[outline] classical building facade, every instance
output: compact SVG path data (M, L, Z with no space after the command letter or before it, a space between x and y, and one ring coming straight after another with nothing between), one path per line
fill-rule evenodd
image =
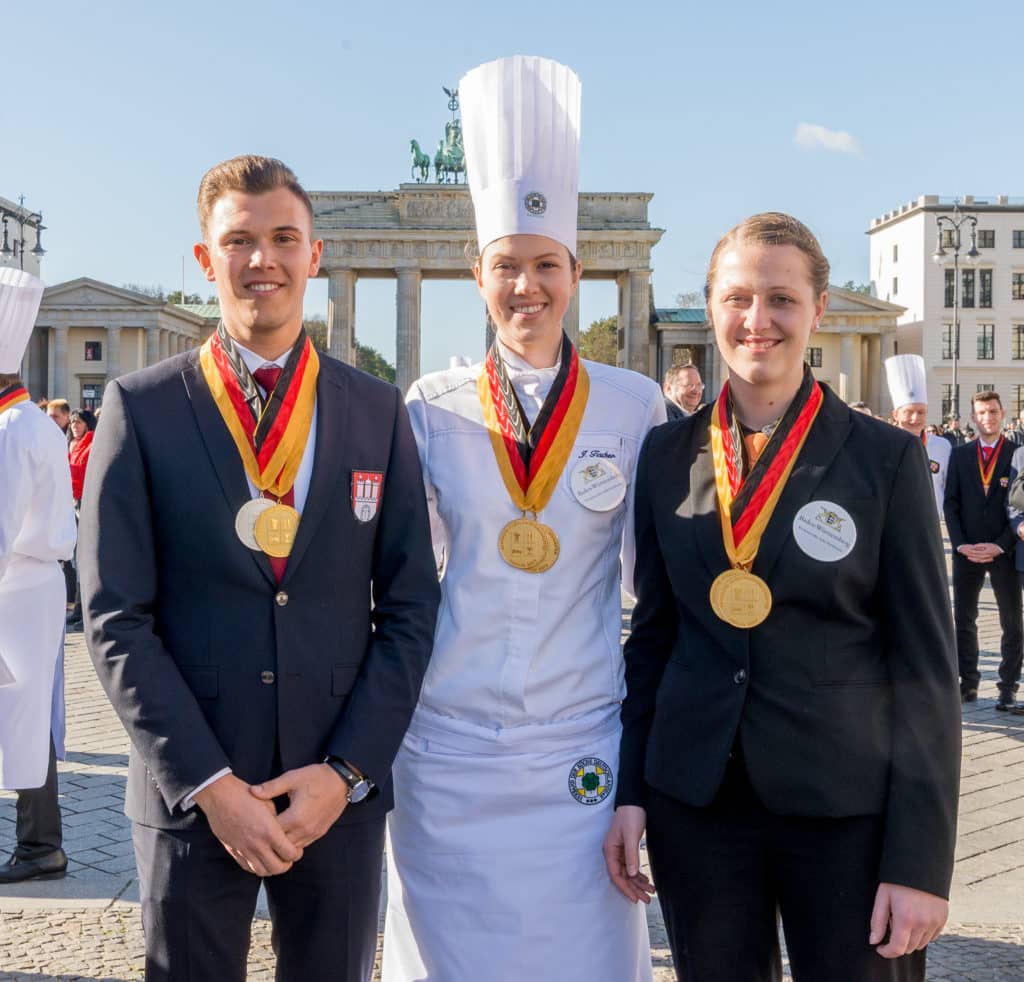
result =
M473 206L468 188L463 185L404 184L392 192L312 192L316 235L325 240L320 276L328 279L328 350L332 355L351 363L355 353L355 294L358 278L390 278L396 280L396 383L403 392L420 374L420 321L422 280L429 278L472 278L466 243L475 243ZM651 376L656 373L656 345L650 317L651 293L651 251L664 232L651 226L647 216L651 193L582 193L579 205L578 259L584 264L584 278L614 279L618 286L622 365ZM574 301L565 319L566 332L575 340L579 329L578 301ZM486 320L481 314L482 342Z
M830 285L828 306L818 331L812 336L805 356L816 378L825 383L846 402L865 401L877 414L891 408L884 380L882 361L894 352L898 318L903 312L903 307L857 292ZM654 323L657 337L656 377L660 380L669 366L675 363L697 365L705 384L705 400L716 398L727 375L727 368L718 353L710 324L706 321L704 308L656 308Z
M33 398L66 397L73 407L96 408L100 403L105 384L120 375L151 364L196 345L208 335L216 320L164 301L84 277L47 288L22 367L22 377Z
M1008 411L1017 414L1024 406L1024 198L966 196L957 200L926 194L872 220L869 228L871 284L873 293L906 308L898 320L897 341L900 353L921 353L927 366L929 405L934 422L951 409L953 370L954 273L950 237L943 237L947 255L941 266L931 261L938 242L938 216L953 216L955 203L962 214L977 217L977 247L980 257L974 265L965 261L970 242L967 224L963 226L960 260L960 342L957 369L961 415L970 413L970 393L991 387L999 392Z

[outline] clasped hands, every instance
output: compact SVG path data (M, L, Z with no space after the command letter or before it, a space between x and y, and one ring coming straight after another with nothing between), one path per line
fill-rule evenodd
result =
M991 562L997 557L1003 554L1003 549L994 543L977 543L975 544L964 544L957 548L957 552L972 562L982 564Z
M205 814L215 836L242 869L262 877L285 873L302 857L304 848L319 839L340 817L348 804L348 788L342 778L326 764L314 764L285 772L278 777L259 785L250 785L232 774L225 775L196 794L195 801ZM278 815L272 799L283 796L288 798L289 806Z
M870 919L868 941L882 957L889 959L897 958L925 947L940 934L948 915L948 903L944 898L907 886L883 882L878 886ZM616 810L611 827L605 839L603 850L609 875L613 883L629 901L649 903L655 887L640 868L639 846L646 824L646 810L638 806L620 806Z

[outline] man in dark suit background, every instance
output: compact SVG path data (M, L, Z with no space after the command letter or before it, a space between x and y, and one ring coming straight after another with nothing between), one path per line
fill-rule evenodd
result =
M694 364L670 366L664 376L662 389L664 393L668 420L680 419L691 415L701 407L704 388L700 373Z
M369 980L375 953L385 815L392 801L389 771L416 702L432 643L438 591L417 453L401 395L395 388L313 351L301 327L306 280L317 273L323 242L313 239L312 204L290 170L276 160L249 156L230 160L208 171L200 187L199 212L204 241L194 250L208 280L217 284L223 323L203 347L110 383L85 485L79 549L88 644L98 674L133 742L125 809L132 821L147 947L146 979L243 980L256 895L264 883L274 924L278 979Z
M1007 499L1014 446L1000 435L1005 414L998 393L983 390L972 397L972 418L980 434L975 442L955 447L951 456L943 510L953 551L954 614L962 702L976 702L979 682L977 621L979 596L987 571L996 597L1002 634L997 709L1005 712L1013 708L1021 670L1024 633L1021 592L1012 551L1016 536L1007 516Z

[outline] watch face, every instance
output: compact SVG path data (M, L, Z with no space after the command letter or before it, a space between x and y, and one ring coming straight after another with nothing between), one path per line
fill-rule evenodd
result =
M357 803L362 801L369 795L371 786L368 780L364 779L357 782L350 790L350 794L349 799L350 803Z

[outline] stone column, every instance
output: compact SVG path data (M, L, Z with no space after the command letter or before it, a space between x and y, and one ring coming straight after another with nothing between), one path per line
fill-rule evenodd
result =
M54 327L53 331L54 351L54 375L52 397L72 399L69 392L68 361L68 345L69 327Z
M854 343L855 339L853 335L845 333L840 335L840 357L839 398L848 403L853 400Z
M629 270L628 317L626 325L628 338L626 367L647 376L651 375L652 369L650 355L650 269L645 269Z
M356 271L348 269L330 270L328 276L327 346L329 355L353 365L355 361L355 309Z
M875 413L882 413L881 385L882 377L881 336L876 334L867 335L867 365L866 380L863 386L863 398Z
M147 367L154 364L160 359L160 330L155 326L147 326L145 328L146 342L145 363Z
M166 329L159 329L159 359L162 361L169 357L170 351L170 332Z
M562 325L565 332L574 345L578 344L580 327L579 320L580 311L579 308L579 286L572 297L563 319Z
M420 376L420 326L422 273L418 268L399 268L397 272L396 306L397 310L396 327L396 384L402 393L407 392L412 383Z
M121 374L120 353L121 325L107 325L106 330L106 378L108 382L116 378Z
M618 302L617 325L622 341L622 346L618 353L617 363L619 367L630 367L632 340L629 324L631 305L631 277L629 273L621 273L616 278L618 289Z

